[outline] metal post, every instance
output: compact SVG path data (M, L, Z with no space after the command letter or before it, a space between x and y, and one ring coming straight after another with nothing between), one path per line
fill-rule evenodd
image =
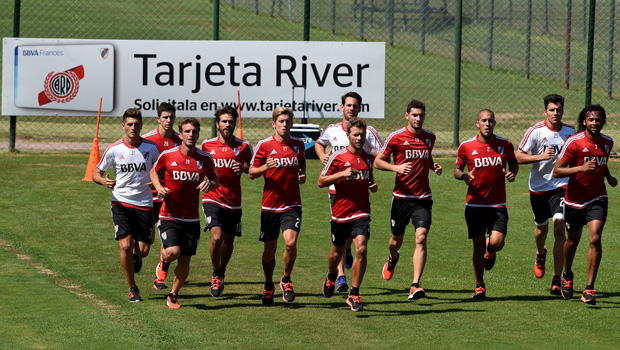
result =
M213 32L213 40L219 40L219 19L220 1L218 0L213 0L214 11ZM211 137L213 138L217 137L217 132L216 121L214 117L212 118L211 129Z
M493 64L492 60L493 52L493 42L494 20L494 0L490 0L490 13L489 30L488 51L488 69L491 70Z
M255 0L255 15L258 15L259 13L259 7L258 0Z
M425 55L425 39L427 22L428 14L428 6L429 8L428 0L423 0L422 3L422 15L421 36L421 53Z
M394 45L394 0L389 0L387 4L386 18L388 29L389 43L390 47Z
M20 36L20 23L21 1L19 0L14 0L14 17L13 36L16 38ZM16 116L10 116L10 125L9 152L15 152L16 134Z
M332 34L334 34L336 30L336 0L332 0L332 26L331 31L332 29Z
M456 0L455 25L455 86L454 119L453 146L458 148L459 142L460 107L461 72L461 49L462 27L462 0Z
M360 40L363 41L364 39L364 17L365 9L364 0L361 0L360 3Z
M548 0L545 0L544 3L544 24L543 35L548 33Z
M475 0L475 20L477 21L479 18L479 0Z
M530 54L531 48L531 33L532 11L532 0L528 0L528 9L527 26L526 43L525 74L526 79L529 79L530 75L530 58L531 52Z
M585 104L586 106L591 104L592 87L593 63L593 53L594 39L595 17L596 0L590 0L589 13L588 42L587 40L587 59L586 82L586 89Z
M310 11L311 1L309 0L305 0L304 3L304 41L309 41L310 39Z
M615 0L611 0L610 7L610 14L609 37L608 62L608 89L607 87L608 98L610 99L612 98L613 78L613 68L614 50L613 45L614 41L615 19Z
M568 90L570 83L570 67L571 45L571 37L572 15L572 0L567 0L567 17L566 38L565 61L565 89Z
M508 7L509 5L509 26L512 26L513 12L513 1L511 0L509 0Z
M586 39L586 17L587 7L586 0L583 0L582 13L582 40L585 41Z

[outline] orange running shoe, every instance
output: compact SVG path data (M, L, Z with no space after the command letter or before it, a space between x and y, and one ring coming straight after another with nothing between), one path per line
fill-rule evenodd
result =
M553 295L561 295L561 279L559 276L555 275L554 274L552 281L550 293Z
M573 295L573 283L574 275L571 270L571 275L570 280L567 276L566 270L565 272L564 270L562 280L561 291L562 297L566 300L571 299Z
M593 305L596 305L596 301L594 296L596 291L597 290L591 289L587 289L585 290L584 290L581 300L585 303Z
M161 290L166 289L168 288L164 282L164 281L156 277L154 280L154 283L153 288L157 290Z
M543 254L536 254L534 269L535 276L538 278L542 278L544 276L545 272L545 262L547 253L547 249L545 246Z
M352 311L356 312L359 311L363 311L363 306L361 303L361 295L353 295L349 294L347 298L346 303L350 306Z
M425 297L425 290L421 287L419 287L411 286L410 293L408 300L417 300Z
M160 260L156 268L156 276L162 283L166 280L170 263L163 260L163 258L160 254Z
M397 252L397 257L396 259L392 259L390 254L387 261L384 265L382 271L382 275L385 280L390 280L393 276L395 271L395 267L399 259L399 252Z
M214 297L219 297L223 294L224 286L224 277L220 276L214 276L212 277L211 286L211 295Z
M276 288L274 288L270 290L264 289L264 291L262 299L262 304L266 306L270 306L274 305L274 301L273 296L275 289Z
M286 302L293 302L295 299L295 295L292 282L290 280L288 283L284 283L281 279L280 284L280 286L283 293L283 300Z
M141 297L139 289L137 286L136 286L129 288L129 301L132 302L140 302L144 300Z
M167 304L170 309L178 309L181 307L179 303L178 302L178 294L169 293L168 297L167 298Z
M333 296L335 289L335 281L330 280L329 277L326 277L324 284L322 289L324 297L325 297L329 298Z
M473 297L474 300L480 301L485 299L486 297L486 289L484 285L476 285L475 289L475 293Z

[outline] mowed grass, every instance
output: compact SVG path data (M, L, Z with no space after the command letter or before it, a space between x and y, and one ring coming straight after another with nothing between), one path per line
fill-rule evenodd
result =
M317 160L308 161L308 182L302 186L303 218L298 257L292 276L298 300L287 305L276 290L276 306L269 308L261 306L262 280L261 258L262 244L257 241L263 180L242 179L244 201L243 236L237 239L234 254L228 269L224 297L210 297L209 235L204 233L187 282L180 293L181 310L168 310L164 299L168 291L157 291L151 288L158 257L156 244L137 279L145 302L129 304L126 283L120 264L109 208L110 190L82 180L88 153L40 154L0 154L3 196L0 200L0 283L4 288L4 299L0 306L0 330L5 348L151 348L317 348L344 344L361 348L507 348L530 349L544 344L552 348L614 348L620 339L617 329L620 299L618 188L610 189L610 213L604 233L604 253L596 286L598 304L594 307L583 304L578 297L586 281L587 230L577 253L574 267L576 296L569 302L548 293L552 272L539 280L533 276L534 247L532 218L527 190L528 167L522 167L516 182L508 185L509 226L506 247L498 255L497 265L486 276L488 301L477 303L472 301L474 282L470 247L463 215L466 186L452 177L454 156L435 156L445 169L442 177L430 176L434 197L434 221L430 232L428 261L422 281L429 297L418 301L407 301L412 274L411 258L414 247L412 228L408 229L395 276L391 281L383 281L380 272L388 253L389 218L393 173L374 171L380 190L371 196L373 214L372 233L368 249L368 269L361 288L365 311L355 314L346 306L343 293L326 300L320 292L327 268L326 256L330 247L327 190L315 187L321 165ZM276 277L282 273L281 243L277 256ZM610 164L612 174L620 175L620 164L614 159Z

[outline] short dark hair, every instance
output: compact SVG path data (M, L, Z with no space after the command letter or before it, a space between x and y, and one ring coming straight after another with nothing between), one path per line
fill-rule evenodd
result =
M477 115L478 116L483 112L489 112L494 119L495 117L495 115L493 111L489 109L483 109L479 111Z
M424 110L422 111L425 112L425 105L423 102L414 99L410 101L407 107L406 113L409 113L412 108Z
M157 116L160 117L161 117L162 112L170 112L172 117L176 117L176 109L172 104L165 102L164 102L160 104L157 109Z
M238 118L238 113L236 109L230 106L224 106L219 109L217 109L214 115L215 117L216 122L219 122L222 115L227 114L231 115L236 123L236 122Z
M560 104L564 107L564 104L565 100L563 96L556 94L550 94L544 97L544 103L545 111L547 108L549 103Z
M353 117L348 120L347 133L350 133L352 127L356 127L362 129L362 130L366 130L367 126L367 124L364 119L357 117Z
M131 118L138 119L142 124L142 117L141 112L139 109L135 108L130 108L126 110L123 115L123 122L124 124L127 118Z
M583 108L579 115L578 120L578 132L584 131L586 129L584 124L585 118L586 120L587 115L593 112L599 112L604 126L606 123L606 114L605 110L601 105L597 104L593 105L590 105Z
M344 105L346 100L346 98L350 97L356 99L361 106L362 102L362 96L355 92L349 92L347 93L341 97L341 104Z
M200 130L200 123L197 118L191 117L187 117L185 118L184 118L179 121L178 127L180 134L182 131L182 126L186 124L190 124L194 126L199 132Z

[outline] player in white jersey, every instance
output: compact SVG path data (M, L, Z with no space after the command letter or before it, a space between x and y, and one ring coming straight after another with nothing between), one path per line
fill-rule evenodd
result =
M130 302L137 302L142 301L139 290L135 283L134 274L138 271L144 257L148 255L152 239L153 204L150 186L149 172L159 156L159 150L155 143L145 139L140 136L142 125L141 111L131 108L124 113L122 126L125 132L125 136L107 148L97 166L97 170L93 174L93 181L112 190L112 215L115 228L116 236L120 246L120 259L129 287L129 296ZM103 175L110 167L114 167L115 179L110 179L109 174Z
M553 176L553 171L556 160L561 151L566 139L575 133L574 128L562 122L564 99L561 95L551 94L544 98L544 114L546 119L529 128L519 146L516 156L520 164L532 164L529 180L530 201L534 215L535 228L534 234L537 250L534 267L534 273L537 278L542 278L545 273L545 263L547 251L545 243L547 237L549 220L551 217L553 224L553 232L555 240L553 251L554 263L554 275L552 281L550 293L556 295L561 295L561 274L564 262L563 246L566 240L565 231L564 202L564 195L568 182L568 178L557 178Z
M349 145L349 141L347 133L348 122L350 118L357 117L361 109L362 98L357 92L349 92L341 97L341 104L340 108L343 113L343 118L342 122L329 125L315 143L315 152L321 161L326 164L331 154ZM349 239L346 244L346 252L338 266L338 271L337 290L341 292L348 292L348 285L344 272L344 268L351 268L353 263L353 259L350 246L353 240ZM375 129L371 126L367 126L366 139L363 150L376 155L383 146L383 142ZM330 207L333 202L336 191L333 184L329 189ZM331 151L327 153L326 148L331 145Z

